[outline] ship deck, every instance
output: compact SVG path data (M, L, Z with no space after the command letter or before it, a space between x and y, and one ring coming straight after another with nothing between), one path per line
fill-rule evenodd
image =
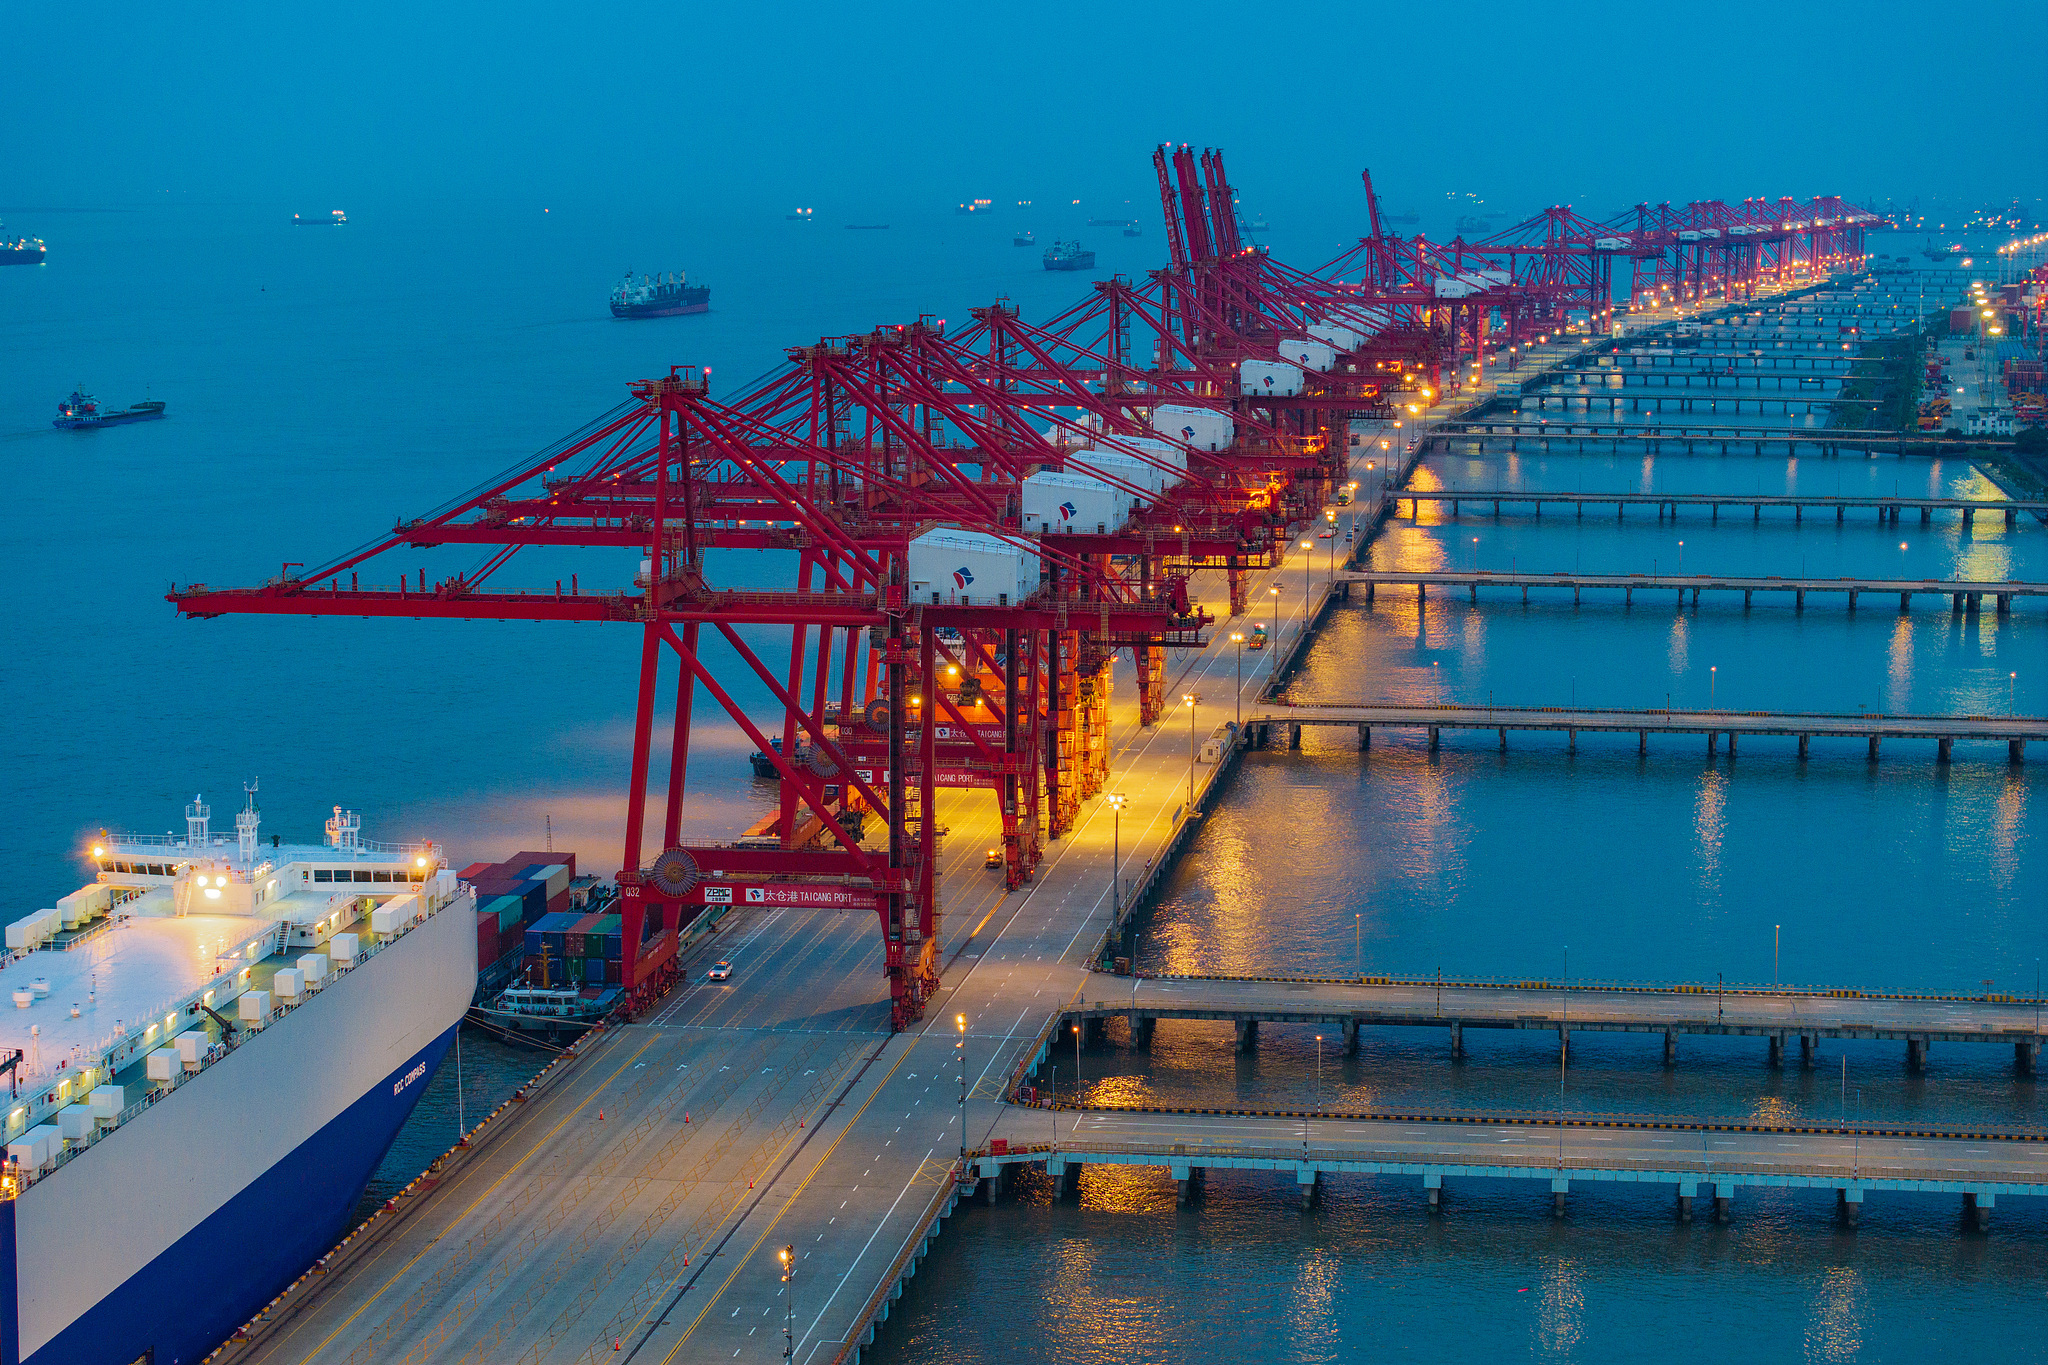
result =
M229 967L229 957L256 945L260 955L266 951L276 923L268 917L201 915L177 917L134 917L63 949L31 953L0 968L0 1048L24 1050L20 1073L26 1089L52 1085L69 1070L98 1058L120 1033L167 1013ZM12 992L46 979L50 993L24 1008L13 1006ZM180 1022L157 1019L158 1030L151 1042L160 1042L180 1031Z

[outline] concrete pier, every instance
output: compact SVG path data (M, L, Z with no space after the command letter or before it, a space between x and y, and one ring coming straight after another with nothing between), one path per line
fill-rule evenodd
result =
M1992 594L2005 598L2048 599L2048 583L2016 580L1906 580L1875 577L1806 578L1728 575L1640 574L1492 571L1362 569L1338 571L1337 582L1366 582L1373 590L1397 587L1414 587L1420 600L1429 588L1461 588L1476 602L1479 589L1571 589L1577 594L1595 590L1621 593L1624 604L1631 604L1636 593L1667 592L1690 596L1695 602L1699 593L1743 593L1746 605L1758 594L1844 594L1853 608L1856 594L1898 592L1902 611L1909 611L1915 594L1945 597Z
M1546 490L1468 490L1395 488L1385 494L1392 515L1401 515L1404 503L1408 519L1417 520L1421 504L1449 507L1455 517L1463 502L1490 502L1497 518L1503 505L1530 507L1538 516L1545 505L1582 509L1589 506L1654 507L1660 520L1669 515L1675 521L1681 508L1701 509L1716 520L1721 509L1748 506L1759 516L1762 510L1790 510L1797 517L1806 509L1834 509L1838 522L1851 510L1873 512L1881 522L1895 520L1900 508L1918 508L1922 523L1929 523L1935 510L1955 512L1966 527L1978 512L2000 512L2009 526L2021 512L2048 517L2048 500L2023 500L1785 494L1566 492Z
M1798 758L1807 758L1812 738L1862 740L1874 761L1883 739L1933 741L1937 762L1945 740L1952 759L1954 741L2006 743L2008 762L2022 763L2027 739L2048 738L2048 717L1915 715L1566 707L1340 702L1261 703L1247 710L1246 726L1353 727L1361 725L1426 732L1431 749L1440 747L1446 732L1493 731L1504 741L1508 730L1555 733L1572 745L1585 734L1635 735L1639 752L1647 752L1650 735L1689 735L1705 738L1709 754L1717 753L1724 737L1733 748L1737 737L1795 740Z
M1923 1069L1929 1041L2014 1046L2016 1074L2028 1074L2039 1051L2032 997L1919 995L1830 987L1732 986L1710 982L1630 985L1574 982L1568 1005L1556 982L1440 981L1433 977L1303 978L1121 977L1096 973L1067 1008L1066 1021L1123 1017L1147 1037L1159 1021L1230 1021L1239 1055L1255 1050L1260 1024L1297 1025L1340 1038L1347 1054L1358 1047L1359 1030L1366 1027L1445 1029L1453 1059L1464 1054L1467 1029L1544 1030L1567 1047L1574 1032L1660 1034L1664 1065L1676 1065L1680 1035L1762 1038L1771 1067L1783 1066L1787 1038L1798 1037L1801 1068L1814 1068L1823 1039L1903 1041L1908 1069Z

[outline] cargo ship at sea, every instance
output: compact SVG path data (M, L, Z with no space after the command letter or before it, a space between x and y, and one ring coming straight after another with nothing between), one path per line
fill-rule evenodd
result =
M1092 269L1095 264L1096 255L1093 251L1085 249L1078 241L1058 241L1042 255L1044 268L1049 271L1074 271Z
M708 286L690 286L682 272L671 272L665 276L650 277L643 274L640 284L634 284L630 272L610 297L610 307L613 317L637 319L703 313L709 310L710 290Z
M0 236L0 265L17 264L39 264L45 260L46 246L42 239L22 236L10 241Z
M338 226L347 224L347 219L344 211L338 209L331 211L328 217L307 217L295 214L293 218L294 225Z
M46 908L16 915L7 926L0 987L12 1001L0 1031L0 1060L16 1090L5 1121L6 1166L0 1185L0 1344L22 1365L147 1361L198 1362L341 1239L364 1188L450 1046L475 984L474 891L445 865L439 844L366 842L357 815L337 806L316 844L264 835L253 789L230 838L213 833L203 798L186 805L184 835L102 834L88 849L95 879Z
M144 401L123 409L103 411L91 394L85 393L81 386L60 404L53 425L65 429L88 429L163 418L166 414L166 404L161 401Z

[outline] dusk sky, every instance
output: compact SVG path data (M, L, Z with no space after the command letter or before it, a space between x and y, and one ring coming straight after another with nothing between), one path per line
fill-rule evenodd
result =
M1719 11L1480 4L1462 7L1181 3L1016 8L885 2L860 5L410 4L371 2L322 6L98 4L33 6L13 16L0 107L12 132L0 172L0 207L130 204L163 196L304 204L521 204L552 199L756 209L804 204L855 213L974 198L1105 198L1149 194L1146 150L1162 139L1223 146L1242 190L1275 213L1319 214L1355 206L1360 167L1370 166L1390 207L1419 208L1468 191L1511 213L1561 201L1598 214L1641 200L1817 194L2034 200L2048 178L2048 77L2038 59L1976 67L1966 54L2039 53L2048 43L2048 5L1992 4L1960 17L1920 3L1804 4Z

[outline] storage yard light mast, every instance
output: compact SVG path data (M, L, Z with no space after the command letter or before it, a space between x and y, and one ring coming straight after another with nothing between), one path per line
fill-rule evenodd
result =
M1001 822L1005 886L1019 889L1106 783L1112 663L1127 650L1135 667L1141 724L1156 724L1168 706L1166 650L1203 646L1210 616L1189 599L1193 572L1221 571L1232 617L1245 612L1248 573L1271 566L1350 475L1349 423L1441 391L1440 369L1484 342L1487 317L1540 332L1601 293L1615 254L1732 294L1769 267L1782 276L1854 258L1871 214L1787 200L1692 206L1626 232L1555 211L1481 243L1443 246L1386 235L1367 179L1370 236L1319 271L1295 269L1240 239L1221 153L1175 146L1154 152L1170 261L1138 282L1115 276L1040 324L999 299L953 330L931 316L787 349L785 363L725 398L710 396L710 369L685 366L631 385L627 401L477 487L312 570L293 560L258 587L175 586L167 596L181 613L601 622L640 632L619 904L629 1009L642 1008L675 977L679 930L711 905L825 906L874 912L882 932L893 1028L917 1021L939 985L938 789L989 792ZM781 789L775 811L739 842L686 842L682 829L692 731L700 692L742 730ZM526 548L634 551L640 567L630 583L593 590L508 566ZM794 563L780 586L732 590L712 582L710 551L768 551ZM644 842L658 709L672 728L651 848ZM482 558L434 579L409 555L469 546ZM788 661L759 647L762 627L789 630Z

